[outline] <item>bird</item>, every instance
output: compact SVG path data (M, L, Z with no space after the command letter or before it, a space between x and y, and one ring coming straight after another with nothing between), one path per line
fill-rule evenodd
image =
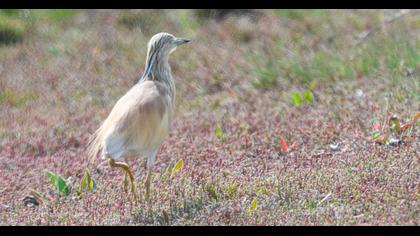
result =
M108 162L111 167L122 168L125 173L124 180L124 190L127 191L128 184L127 177L129 177L131 185L131 191L136 199L134 176L128 164L122 161L128 158L147 158L146 199L149 197L149 189L152 170L158 151L169 131L170 125L173 115L175 104L175 84L171 72L171 68L169 62L169 56L177 47L190 41L189 39L183 38L178 38L169 33L162 32L154 35L149 41L147 47L147 53L145 67L143 74L135 85L128 90L115 104L108 116L96 131L91 137L88 143L88 156L91 163L97 158L98 154L101 153L101 158Z

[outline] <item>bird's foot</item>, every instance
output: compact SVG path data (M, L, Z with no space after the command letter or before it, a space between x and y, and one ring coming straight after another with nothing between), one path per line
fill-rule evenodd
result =
M137 202L138 197L135 191L135 184L133 175L129 167L126 163L118 162L116 162L112 159L110 159L109 162L110 166L113 167L117 167L121 168L125 171L124 184L124 190L127 192L128 183L127 176L129 177L131 185L131 191L134 196L135 201Z

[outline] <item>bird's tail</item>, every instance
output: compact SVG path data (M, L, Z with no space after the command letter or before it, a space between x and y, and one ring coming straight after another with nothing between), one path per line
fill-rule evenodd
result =
M98 153L102 150L103 146L102 141L103 131L103 125L101 125L101 126L90 138L87 145L87 152L88 156L89 164L93 164L98 155Z

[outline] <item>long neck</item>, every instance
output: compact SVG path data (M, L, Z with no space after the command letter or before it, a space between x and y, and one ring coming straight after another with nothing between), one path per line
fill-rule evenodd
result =
M168 55L160 51L155 53L149 53L148 56L146 65L145 70L150 70L149 73L145 72L146 78L142 78L142 80L153 80L161 82L168 88L168 92L173 101L175 98L175 86L174 81L172 77L171 70L168 60Z

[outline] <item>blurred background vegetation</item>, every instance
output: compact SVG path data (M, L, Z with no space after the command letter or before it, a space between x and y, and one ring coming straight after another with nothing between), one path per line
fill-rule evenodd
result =
M7 61L15 63L15 68L24 67L30 57L36 58L37 65L44 66L35 68L23 77L33 77L21 81L10 73L4 72L0 85L0 103L19 108L38 99L45 89L73 88L70 96L82 100L90 96L91 104L108 105L108 97L98 96L108 90L110 99L115 99L125 90L128 83L133 83L141 72L146 51L146 43L153 34L164 31L193 39L193 45L175 55L174 72L177 76L179 67L185 69L178 86L179 97L187 98L186 109L201 103L200 99L205 95L217 94L211 104L219 104L228 88L239 91L252 89L269 93L281 93L288 87L301 87L316 95L316 87L325 84L331 85L340 80L353 80L358 78L386 76L389 83L396 84L393 97L401 102L413 99L419 102L418 81L412 77L418 75L420 62L420 46L418 32L420 20L416 12L394 17L402 12L398 10L290 10L286 9L272 10L199 9L193 10L34 10L2 9L0 13L0 53L3 68L7 67ZM97 76L103 86L73 87L88 81L93 82ZM72 86L66 83L66 77L77 77ZM111 89L105 89L111 84L117 84ZM187 73L186 68L192 69L193 73ZM53 68L63 68L59 73ZM89 75L93 70L96 75ZM404 83L399 83L405 76ZM35 86L34 81L41 82ZM121 74L124 70L129 73Z
M15 59L21 64L28 55L36 56L40 65L75 63L73 59L77 57L87 66L92 66L97 75L102 75L101 82L106 84L107 79L104 71L114 71L117 66L116 58L127 60L120 68L128 68L131 83L141 72L138 68L143 66L147 40L157 32L166 31L195 40L192 52L185 49L175 58L188 57L188 59L175 62L174 72L178 74L178 68L193 68L194 73L184 73L179 89L181 95L196 97L200 95L223 91L227 88L250 86L256 90L267 91L293 84L297 86L301 85L314 90L316 84L331 83L337 80L386 75L395 83L402 77L418 74L420 57L418 30L420 22L417 12L411 12L398 18L395 22L389 20L399 14L399 10L292 10L288 9L270 10L201 9L191 10L31 10L4 9L0 12L0 55L4 63L19 51L21 56ZM36 99L42 89L29 86L26 91L12 92L21 90L6 79L2 79L0 86L0 101L20 107L32 99ZM397 97L407 96L412 99L419 100L419 92L413 89L413 81L408 79L404 89L393 94ZM95 101L101 99L94 95L100 91L79 89L73 94L80 98L90 93ZM58 79L48 82L54 88L59 86ZM182 93L192 88L188 95ZM112 83L117 83L118 79L114 77ZM115 96L121 92L117 87ZM81 72L72 70L73 75ZM201 81L197 83L196 77L200 77ZM94 54L85 54L90 50ZM52 70L46 67L44 72ZM116 63L109 68L110 63Z

